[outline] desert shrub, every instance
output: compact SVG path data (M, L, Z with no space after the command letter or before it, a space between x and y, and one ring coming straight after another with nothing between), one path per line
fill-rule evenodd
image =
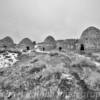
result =
M31 90L37 85L35 83L37 82L33 79L27 79L27 85L29 90Z
M0 97L0 100L4 100L4 97Z
M62 78L61 77L61 73L60 72L56 72L55 74L55 78L58 79Z
M3 91L12 90L12 86L11 86L10 82L4 82L4 81L0 84L1 86L1 88Z
M60 55L56 52L53 53L52 51L49 55L52 56L57 56Z
M47 67L44 65L39 66L41 67L34 67L31 69L30 69L29 73L32 74L37 73L41 71L45 68Z
M4 75L4 71L0 71L0 76L3 76Z
M41 71L41 68L32 68L29 73L32 74L36 72L37 73Z
M33 63L32 64L37 62L38 60L39 59L35 59L29 63Z

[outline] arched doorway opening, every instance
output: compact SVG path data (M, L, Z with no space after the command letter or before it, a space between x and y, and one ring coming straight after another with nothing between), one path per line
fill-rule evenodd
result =
M7 50L7 46L6 45L3 46L5 50L6 48Z
M84 51L85 49L84 44L81 44L80 47L80 51Z
M43 51L45 51L45 48L43 46Z
M27 45L26 50L30 50L30 47L28 46Z
M59 51L62 51L62 47L59 47Z

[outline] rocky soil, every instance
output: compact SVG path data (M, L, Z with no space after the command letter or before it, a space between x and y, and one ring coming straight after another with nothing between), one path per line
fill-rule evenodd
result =
M68 53L70 52L65 53L55 52L57 51L46 53L36 52L35 51L25 54L20 54L18 57L17 53L12 54L10 51L7 55L5 53L1 53L0 58L0 100L99 100L100 98L100 77L99 54L93 54L92 56L82 55L74 53ZM11 64L7 63L6 63L7 58L11 59L13 60ZM10 54L10 58L9 57Z

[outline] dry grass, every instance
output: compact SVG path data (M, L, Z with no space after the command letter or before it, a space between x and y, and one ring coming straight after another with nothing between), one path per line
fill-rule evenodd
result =
M95 96L94 98L90 97L92 96L88 97L86 95L87 92L90 96L90 92L91 93L95 94L93 85L88 83L91 75L95 75L93 73L94 69L92 68L95 67L92 63L89 62L84 60L80 62L79 61L75 63L71 62L69 58L67 56L56 54L49 54L51 55L45 54L34 54L34 56L22 55L19 58L20 61L16 63L13 67L4 68L0 70L0 100L94 100ZM99 82L98 82L95 80L94 84L97 84L98 90L99 88ZM95 69L95 73L97 73L96 71ZM88 70L88 71L85 70L89 69Z

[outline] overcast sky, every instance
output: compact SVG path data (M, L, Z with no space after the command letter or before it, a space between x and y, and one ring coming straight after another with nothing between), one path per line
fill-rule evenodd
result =
M10 36L16 41L14 42L19 42L22 38L27 37L28 37L34 41L41 41L48 35L52 35L57 39L75 38L79 38L83 30L89 26L95 26L99 28L100 28L100 0L0 0L0 38L2 38L6 36Z

